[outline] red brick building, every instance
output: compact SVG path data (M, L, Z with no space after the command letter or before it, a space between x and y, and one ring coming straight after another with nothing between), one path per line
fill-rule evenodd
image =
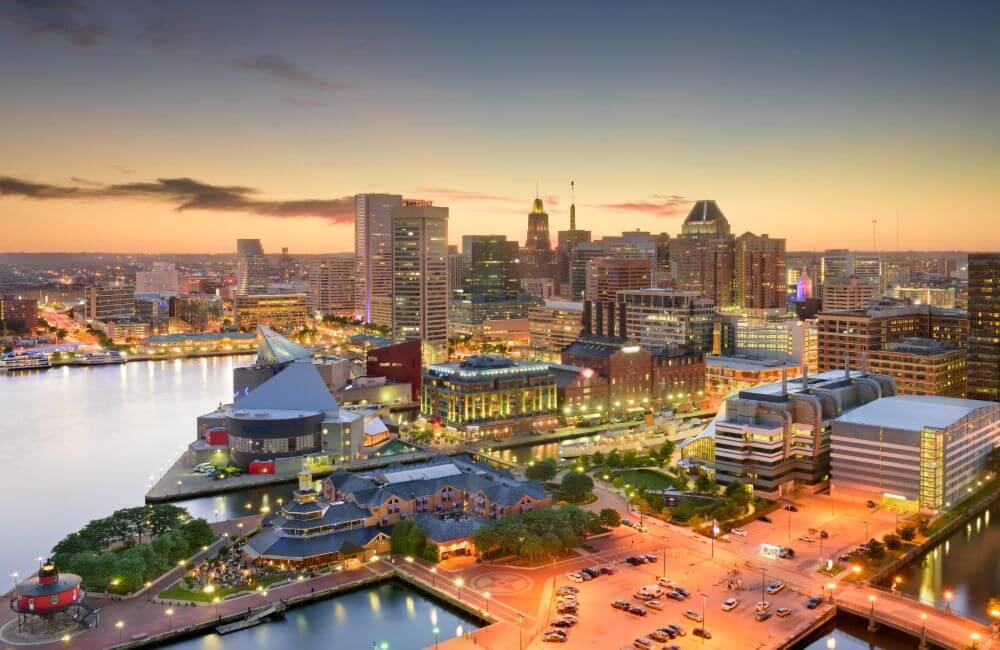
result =
M421 381L421 339L412 339L399 343L368 350L366 357L366 375L370 377L384 377L390 380L409 383L411 387L411 399L419 402Z

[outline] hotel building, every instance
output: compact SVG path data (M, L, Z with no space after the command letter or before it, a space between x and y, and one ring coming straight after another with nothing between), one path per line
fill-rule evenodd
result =
M522 362L503 357L483 355L469 357L461 362L431 364L423 374L421 398L421 413L427 419L440 421L444 426L471 440L489 437L499 438L516 436L532 430L553 429L557 423L557 394L555 378L547 363Z
M353 313L355 287L356 261L353 255L327 256L310 262L308 266L308 306L311 312L323 315L340 315Z
M966 350L958 347L955 343L915 337L891 342L882 350L870 352L867 358L868 368L873 372L892 377L897 385L897 394L902 395L938 395L956 397L965 397L967 383Z
M531 348L533 355L543 360L561 362L561 350L575 341L582 331L584 306L582 302L546 300L544 305L536 305L529 308L528 317L530 326Z
M290 294L236 294L233 301L234 325L243 331L252 331L260 324L282 331L290 332L305 327L308 319L308 307L307 296L304 292Z
M392 311L392 301L391 297L393 277L392 262L392 209L403 205L402 196L389 194L359 194L354 197L355 256L357 267L355 279L355 311L365 321L387 325L391 323Z
M713 302L695 292L653 288L618 291L618 302L624 305L626 316L626 328L629 340L644 346L686 346L699 351L711 350L712 329L715 312Z
M835 492L848 491L865 493L888 504L895 504L905 510L926 509L937 511L957 505L975 489L992 451L1000 445L1000 403L927 395L906 395L875 400L837 417L832 423L832 488Z
M724 408L710 426L714 428L714 464L716 479L725 485L737 481L751 484L755 491L772 498L779 497L798 485L818 490L830 476L830 452L831 422L845 413L883 397L895 395L895 387L891 378L845 369L747 388L726 400Z
M829 280L822 285L822 301L823 309L827 311L857 309L867 309L881 294L877 280L865 278L852 277L846 278L834 278Z

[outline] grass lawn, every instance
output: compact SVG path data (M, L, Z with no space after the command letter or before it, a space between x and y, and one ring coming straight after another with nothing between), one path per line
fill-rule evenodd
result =
M616 470L612 476L621 478L624 482L636 487L644 486L648 489L660 490L674 487L674 482L671 478L657 471L645 469L627 469L623 470Z

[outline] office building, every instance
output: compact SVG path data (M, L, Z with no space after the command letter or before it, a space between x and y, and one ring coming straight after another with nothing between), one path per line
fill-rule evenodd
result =
M355 258L357 266L355 281L355 311L364 321L387 325L391 324L393 275L392 260L392 210L403 205L402 196L390 194L359 194L354 196L355 238Z
M545 360L558 362L561 358L561 350L575 341L581 333L584 308L582 302L547 300L541 305L534 305L529 309L528 318L530 325L531 347L533 355Z
M426 418L440 421L447 429L455 431L462 439L508 438L534 431L553 429L557 424L557 398L555 378L547 363L517 361L504 357L484 355L467 357L463 362L430 364L423 375L421 398L421 413Z
M825 285L830 281L836 279L847 279L852 277L869 280L875 282L879 296L885 287L883 274L882 259L880 255L872 253L858 253L840 249L842 250L828 250L820 258L820 284Z
M1000 404L986 401L927 395L905 395L877 399L843 414L832 420L832 488L835 494L857 493L907 513L921 509L933 511L946 510L960 503L980 485L990 455L1000 444Z
M588 263L592 260L604 257L604 249L597 243L581 243L574 247L570 263L570 292L572 300L579 301L585 298L588 273L587 268Z
M736 243L727 220L715 202L710 200L700 200L695 202L683 225L681 234L672 241L670 260L671 268L675 270L676 287L682 290L697 292L712 300L715 305L721 307L732 306L735 301L735 286Z
M1000 253L969 254L968 265L968 307L969 321L968 344L968 394L970 398L1000 401Z
M292 332L306 327L308 319L308 297L304 292L293 294L237 294L233 300L234 326L242 331L251 331L262 325L281 331Z
M90 285L85 288L85 316L87 321L106 321L114 319L127 319L135 316L135 305L134 286L121 282L109 282L94 285Z
M544 210L542 199L537 194L528 217L528 225L524 250L521 256L522 268L522 276L526 278L554 278L557 270L549 232L548 214Z
M965 398L967 382L967 352L955 343L924 338L913 337L887 343L882 350L869 352L867 358L868 368L873 372L892 377L897 384L897 393L901 395L936 395Z
M16 295L0 293L0 335L9 332L29 332L37 326L37 307L38 301L34 298Z
M867 355L874 351L884 349L890 342L915 337L953 342L963 348L969 335L969 316L965 311L936 308L925 305L907 305L880 309L828 311L821 311L817 316L817 352L818 364L820 372L843 367L845 361L853 367L861 367L865 364Z
M392 247L391 251L392 281L391 296L392 300L391 319L393 337L399 340L418 338L423 342L422 358L424 363L435 363L447 358L448 318L447 257L448 208L425 205L404 205L392 209Z
M749 355L708 355L705 362L706 366L706 391L709 396L717 400L721 400L741 391L750 389L758 385L778 381L782 376L794 378L802 375L803 367L796 362Z
M767 234L757 235L747 232L737 238L735 244L735 279L734 288L736 305L745 309L763 309L784 307L787 301L786 290L786 262L785 239L770 239Z
M720 330L720 340L719 353L740 355L794 362L807 365L814 373L818 368L818 345L816 321L800 319L782 310L756 310L735 314L723 314L718 317L717 324Z
M462 288L465 294L480 295L489 300L508 300L516 298L521 292L521 284L519 272L519 247L517 241L508 241L505 236L501 235L485 239L481 239L471 242L470 267L464 279Z
M237 239L236 276L236 294L262 293L266 287L269 280L270 268L264 254L260 239Z
M745 388L726 400L724 408L709 427L710 435L714 435L714 463L716 480L724 484L739 482L750 484L756 493L769 498L777 498L799 487L815 491L824 486L830 475L831 421L883 398L895 395L894 383L887 377L845 369Z
M311 312L323 315L347 315L353 312L355 293L355 277L357 266L354 255L337 255L311 260L308 265L308 306Z
M366 377L383 377L394 382L405 383L410 386L410 399L415 402L419 400L421 381L421 343L416 338L402 342L368 349L366 353Z
M847 278L832 278L822 284L822 305L824 310L829 311L836 310L867 309L881 294L877 281L865 278L849 277Z
M883 263L884 286L887 290L897 287L909 286L911 280L910 261L906 259L886 259Z
M448 326L449 336L477 336L482 334L482 326L489 321L527 320L531 308L543 304L542 300L526 294L519 295L512 299L502 299L490 300L481 295L468 295L458 292L449 304Z
M140 321L148 323L150 331L154 333L167 333L170 317L170 299L158 293L149 293L143 294L135 293L135 318Z
M544 300L556 299L556 284L553 280L545 278L531 278L522 280L522 287L525 294Z
M928 287L896 286L889 291L889 295L896 299L906 301L918 305L928 305L945 308L955 308L957 301L957 292L955 287Z
M180 292L180 274L176 269L176 265L172 263L154 262L150 270L136 272L135 281L135 294L158 294L165 297L176 295Z
M704 353L681 347L650 347L652 366L652 383L650 391L650 403L654 408L665 407L675 408L679 405L699 406L705 397L706 377L706 366Z
M298 276L295 259L290 255L287 247L282 247L279 259L278 276L281 283L290 283L298 279Z
M626 316L626 330L629 340L647 347L660 346L685 346L698 351L710 351L712 339L712 328L715 311L712 301L694 292L655 288L619 290L617 296L619 305L624 305Z
M222 297L212 294L186 294L169 298L169 316L174 319L178 319L189 325L192 330L198 332L205 332L219 329L224 317L224 309Z
M448 275L448 291L449 295L461 288L463 280L463 269L462 256L456 245L448 245L447 271Z
M617 301L617 292L625 290L651 288L652 261L648 259L642 258L622 258L600 257L588 261L586 271L585 300L602 303L606 305Z

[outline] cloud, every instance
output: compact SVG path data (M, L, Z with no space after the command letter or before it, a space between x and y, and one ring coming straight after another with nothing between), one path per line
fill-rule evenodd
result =
M530 209L532 197L518 197L463 190L453 188L431 187L424 187L417 190L418 194L425 194L442 201L481 201L523 204ZM558 205L559 201L558 197L554 195L546 195L542 197L544 202L549 205Z
M664 195L654 194L647 199L606 204L601 204L591 207L613 210L642 213L660 217L670 217L682 215L687 212L688 207L693 201L681 195Z
M284 82L327 91L338 91L351 89L354 85L349 82L328 81L307 71L281 55L272 53L263 53L241 57L233 60L231 64L240 69Z
M3 8L0 12L0 18L10 22L24 36L53 35L64 39L73 46L84 48L94 47L102 42L109 34L107 28L94 20L85 6L75 0L8 0L2 4Z
M249 187L214 185L183 177L157 179L153 181L103 185L89 182L70 186L36 183L12 177L0 176L0 197L18 197L36 200L97 200L120 199L151 200L172 204L177 211L197 210L223 212L240 212L271 217L303 217L322 218L335 223L353 223L353 198L349 196L331 199L268 200L257 197L258 190Z

